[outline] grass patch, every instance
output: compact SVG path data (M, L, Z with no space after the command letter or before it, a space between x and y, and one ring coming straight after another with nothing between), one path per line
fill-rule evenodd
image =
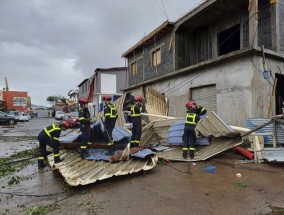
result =
M37 138L36 136L23 136L15 137L16 136L9 137L5 136L3 137L2 135L0 142L19 142L32 140L30 141L35 142Z
M244 188L248 187L247 184L241 182L237 182L236 184L235 182L235 186L240 188Z
M26 150L10 156L11 157L5 158L0 158L0 178L1 178L8 175L13 173L19 171L30 164L31 164L32 160L32 158L35 158L38 153L38 149L36 147L35 149L27 150Z
M46 206L35 206L31 208L27 208L24 212L24 215L45 215L53 211L60 209L60 206L57 204L56 203Z

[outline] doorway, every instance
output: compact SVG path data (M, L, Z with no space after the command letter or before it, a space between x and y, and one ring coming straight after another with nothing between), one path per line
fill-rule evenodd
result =
M275 96L276 102L275 100L276 114L277 115L283 114L284 108L284 103L283 105L284 99L284 75L276 73L275 75L276 81Z

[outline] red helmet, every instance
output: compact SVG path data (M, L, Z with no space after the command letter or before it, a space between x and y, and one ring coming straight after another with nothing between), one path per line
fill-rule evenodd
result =
M70 127L70 122L66 121L62 121L61 124L61 128L62 126L68 128Z
M104 95L102 98L102 100L107 101L109 101L113 98L109 95Z
M78 100L78 102L82 104L87 104L88 103L88 99L84 97Z
M196 109L197 107L196 103L194 102L196 101L190 100L185 104L187 105L185 105L187 109Z
M137 101L141 101L139 102L143 101L143 98L140 96L135 96L134 100Z

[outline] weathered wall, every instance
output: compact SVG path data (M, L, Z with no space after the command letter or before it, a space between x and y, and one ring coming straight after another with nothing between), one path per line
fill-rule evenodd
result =
M278 18L279 28L280 28L279 32L280 36L279 34L280 44L280 50L283 54L284 52L284 0L278 0L279 8L278 8L279 10L277 20Z
M101 93L101 86L109 83L101 83L101 78L100 74L111 74L116 75L116 92L119 93L123 93L123 91L121 91L127 87L127 71L125 70L123 71L117 71L99 72L99 73L96 78L95 89L95 93Z
M136 52L128 59L129 65L136 60L137 64L138 74L133 76L131 74L129 77L129 84L131 85L139 83L155 78L173 71L173 49L171 45L170 47L171 39L171 32L169 32L148 46L146 46L141 50ZM158 48L161 48L161 57L162 55L161 63L156 67L152 67L151 64L151 55L153 51Z
M269 108L271 96L271 87L268 82L268 81L263 78L262 72L262 57L254 57L252 58L244 57L227 62L226 62L193 72L189 72L185 75L156 83L151 85L154 89L161 93L165 93L165 95L168 99L169 103L169 116L184 117L185 111L185 104L188 100L189 96L189 89L195 87L215 84L217 93L216 97L217 109L217 113L223 120L232 125L241 126L245 127L245 123L247 118L268 117ZM284 64L278 61L267 58L270 63L272 74L278 71L277 66L280 66L281 70L284 70ZM271 109L274 115L274 101L273 99ZM260 65L259 69L253 65Z
M261 46L263 45L266 49L272 49L272 41L271 22L271 15L270 4L270 0L259 0L259 4L258 29L258 45Z

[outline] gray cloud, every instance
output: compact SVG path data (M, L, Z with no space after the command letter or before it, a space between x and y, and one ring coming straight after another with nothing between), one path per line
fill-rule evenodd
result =
M67 96L68 91L74 88L85 78L90 77L96 67L106 67L124 66L124 60L120 56L144 36L149 33L167 19L162 11L164 6L170 21L174 21L198 5L201 0L128 0L115 1L111 0L86 0L82 1L74 0L28 0L24 1L14 0L0 0L0 83L4 83L4 75L8 78L10 90L28 91L33 104L47 105L46 98L51 95L58 95Z

